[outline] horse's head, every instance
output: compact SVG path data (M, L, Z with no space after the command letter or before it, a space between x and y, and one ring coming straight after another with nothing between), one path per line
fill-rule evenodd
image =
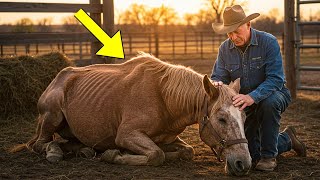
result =
M244 112L233 106L232 101L233 96L239 93L240 85L240 81L239 79L229 85L224 85L216 89L206 74L203 79L203 85L207 95L207 97L204 102L203 108L203 119L199 122L200 126L199 130L201 139L211 148L220 161L223 156L226 162L225 169L228 174L238 176L247 174L251 166L251 159L244 130L244 124L246 116Z

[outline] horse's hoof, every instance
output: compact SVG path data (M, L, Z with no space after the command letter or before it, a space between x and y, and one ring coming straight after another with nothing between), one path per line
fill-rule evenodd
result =
M63 152L57 143L53 142L51 142L47 145L46 150L46 159L50 162L55 163L61 161L63 158Z
M192 160L194 156L194 149L191 147L187 147L187 148L179 150L180 156L181 159L188 160Z
M107 150L102 154L100 159L101 161L105 161L109 163L113 163L115 158L117 155L121 155L120 151L116 149L112 149L114 150Z
M83 147L85 148L82 148L78 151L77 156L84 158L88 158L89 159L94 157L96 152L91 148L87 147Z

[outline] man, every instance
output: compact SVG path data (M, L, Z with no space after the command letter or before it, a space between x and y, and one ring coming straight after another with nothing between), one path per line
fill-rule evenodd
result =
M276 38L271 34L253 29L250 23L252 19L256 18L261 14L257 13L246 16L240 4L225 8L223 16L223 23L213 23L212 26L214 31L219 34L227 34L228 38L221 44L213 70L211 78L215 86L218 87L223 83L228 84L238 78L240 78L241 87L240 94L233 97L233 104L246 112L245 133L249 143L249 149L252 159L253 168L264 171L273 171L277 165L276 160L277 155L292 149L296 152L298 156L306 156L306 146L295 136L295 129L292 127L287 127L283 132L279 133L281 113L284 112L291 100L290 92L285 86L285 78L282 65L282 59L279 45Z

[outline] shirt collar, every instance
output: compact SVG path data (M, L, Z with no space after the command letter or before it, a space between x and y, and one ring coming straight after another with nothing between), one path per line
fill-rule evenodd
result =
M251 37L250 41L249 46L252 45L258 45L258 43L256 35L256 30L252 28L251 29ZM229 39L230 45L229 44L229 49L231 49L235 48L235 46L233 42Z

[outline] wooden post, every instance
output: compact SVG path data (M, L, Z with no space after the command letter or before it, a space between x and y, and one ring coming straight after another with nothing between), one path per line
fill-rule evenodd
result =
M320 33L318 30L317 35L317 44L320 44L320 35L319 37ZM320 48L318 48L318 54L320 52Z
M113 36L115 32L114 31L114 4L113 0L103 0L103 28L107 34L111 37ZM106 58L106 63L110 64L115 62L115 58L107 57Z
M187 33L185 29L184 34L184 54L187 54Z
M296 93L297 89L296 84L296 77L295 60L294 56L295 54L294 43L295 45L294 38L294 2L296 1L289 0L285 0L284 3L285 14L284 23L284 50L285 58L284 65L287 83L288 84L286 84L291 93L292 99L296 99Z
M83 56L82 53L83 55L82 50L82 43L80 40L79 45L79 60L82 60L83 58Z
M155 33L155 57L159 57L159 34L157 30Z
M173 59L175 59L175 33L172 33L172 47Z
M91 64L98 64L105 63L105 61L101 56L97 56L96 53L102 46L101 42L97 41L99 40L94 40L96 41L91 42ZM101 27L101 13L90 13L90 17ZM90 0L90 4L92 5L97 4L101 4L100 1L101 0Z
M152 44L151 44L152 43L151 33L148 33L148 45L149 45L149 53L152 53ZM131 49L131 38L130 38L130 49ZM130 52L130 54L132 53ZM130 36L131 37L131 36Z
M200 51L201 55L201 59L203 59L203 35L201 31L200 34L200 49L201 47Z

